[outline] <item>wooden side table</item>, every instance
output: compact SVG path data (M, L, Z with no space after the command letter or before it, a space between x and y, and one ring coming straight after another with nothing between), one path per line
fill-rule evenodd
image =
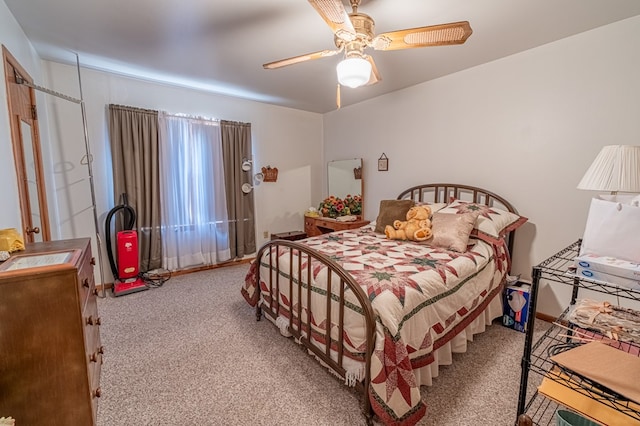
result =
M306 232L300 231L291 231L289 232L277 233L271 234L271 240L280 239L292 241L300 240L306 238L307 236Z
M338 221L338 220L325 217L305 217L305 232L308 237L316 236L331 232L359 228L370 223L370 221L363 220L359 220L348 222Z

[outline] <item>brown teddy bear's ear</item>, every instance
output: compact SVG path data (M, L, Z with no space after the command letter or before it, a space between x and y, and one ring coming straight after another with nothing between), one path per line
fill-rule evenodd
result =
M413 206L415 207L412 207L407 211L406 218L407 221L412 219L413 218L417 215L418 211L417 207Z
M418 206L420 207L416 207L416 211L414 217L416 219L420 220L424 219L428 219L430 216L430 208L426 206Z

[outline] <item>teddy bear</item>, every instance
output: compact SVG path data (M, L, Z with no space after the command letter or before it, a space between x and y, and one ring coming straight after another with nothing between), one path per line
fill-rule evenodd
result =
M398 220L394 221L393 226L388 224L385 228L385 236L389 239L420 241L424 241L432 237L431 224L430 218L431 214L431 209L426 206L415 206L409 209L406 215L406 221L402 221Z
M397 229L390 225L385 226L385 234L387 239L400 240L407 240L407 236L405 230L401 228L402 229Z
M409 209L406 215L406 220L408 221L413 219L418 221L428 219L430 218L432 213L431 208L427 205L417 205L419 206L414 206Z

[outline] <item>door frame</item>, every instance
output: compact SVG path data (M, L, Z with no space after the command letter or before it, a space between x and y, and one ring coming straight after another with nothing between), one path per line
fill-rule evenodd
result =
M33 234L32 211L29 200L29 189L27 183L27 176L21 129L21 122L24 121L30 124L34 163L38 192L37 196L40 209L40 234L43 241L50 241L50 231L44 174L38 126L35 92L33 88L16 82L16 73L28 83L33 84L33 79L4 46L2 47L8 108L10 119L10 126L15 168L16 172L22 224L22 232L25 242L34 242ZM31 105L26 105L19 94L20 89L28 91L28 100Z

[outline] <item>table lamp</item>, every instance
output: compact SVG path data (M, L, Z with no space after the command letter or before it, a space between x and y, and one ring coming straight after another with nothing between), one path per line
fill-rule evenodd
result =
M583 177L577 187L577 189L599 191L608 191L614 194L621 192L640 193L640 146L618 145L610 145L603 147Z

